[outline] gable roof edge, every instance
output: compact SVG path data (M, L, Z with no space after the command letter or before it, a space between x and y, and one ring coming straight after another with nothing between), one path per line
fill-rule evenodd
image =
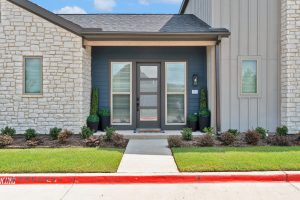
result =
M189 0L183 0L183 1L180 8L179 13L180 14L184 14L185 11L189 2Z

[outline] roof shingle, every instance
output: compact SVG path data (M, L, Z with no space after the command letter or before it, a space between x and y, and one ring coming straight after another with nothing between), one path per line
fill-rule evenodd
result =
M154 15L148 14L87 14L83 15L75 14L70 14L66 15L58 15L74 23L79 25L84 28L100 28L104 32L138 32L161 33L185 33L208 32L222 31L225 29L213 29L208 25L200 19L194 15L190 14L180 15L166 15L158 14Z

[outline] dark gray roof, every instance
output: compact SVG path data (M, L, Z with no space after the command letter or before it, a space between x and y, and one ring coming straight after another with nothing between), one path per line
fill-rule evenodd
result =
M189 33L204 32L225 31L218 29L211 29L211 27L194 15L190 14L183 15L163 14L123 14L87 14L83 15L75 14L70 14L66 15L58 15L74 23L79 25L84 28L100 28L104 32L138 32L161 33Z
M220 37L227 37L231 34L227 29L219 28L221 29L212 28L194 15L189 14L183 15L141 14L92 14L80 15L76 14L68 15L57 15L27 0L8 0L8 1L33 13L63 28L87 39L95 40L100 39L121 40L125 39L138 40L189 40L193 39L198 40L219 40Z

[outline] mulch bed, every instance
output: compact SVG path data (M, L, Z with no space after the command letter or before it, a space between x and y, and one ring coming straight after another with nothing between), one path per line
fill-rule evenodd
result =
M27 143L31 143L27 141L26 140L24 135L15 135L13 138L13 143L2 148L7 149L16 149L37 148L62 148L83 147L92 147L113 148L123 148L127 146L128 142L128 140L121 137L121 141L106 141L103 136L92 136L91 139L83 139L78 135L73 135L67 139L66 143L61 143L61 142L57 140L53 140L49 135L39 135L35 138L31 140L34 144L36 140L37 141L35 145L31 145ZM92 142L94 144L91 144L91 140Z
M234 147L245 147L254 146L246 143L248 142L245 141L245 133L240 133L236 138L235 142L231 145L224 145L220 138L220 135L215 136L214 139L214 145L212 146L221 147L229 146ZM175 136L181 139L181 143L180 147L199 147L197 141L200 136L194 136L192 140L190 141L183 140L180 136ZM287 145L282 145L283 146L295 146L300 145L300 136L298 135L287 135L286 138L289 144ZM276 136L272 134L273 135L269 135L266 139L260 139L257 145L255 146L274 146L272 143L272 141ZM282 146L280 145L278 145L278 146Z

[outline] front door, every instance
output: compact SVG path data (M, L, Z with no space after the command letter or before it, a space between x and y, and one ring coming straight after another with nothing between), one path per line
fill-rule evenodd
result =
M137 66L137 128L148 128L150 129L155 128L160 128L160 63L138 63Z

